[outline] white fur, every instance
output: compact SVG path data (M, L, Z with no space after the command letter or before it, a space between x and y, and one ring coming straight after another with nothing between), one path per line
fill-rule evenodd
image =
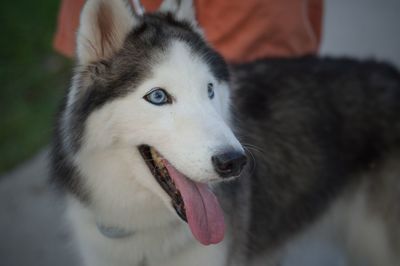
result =
M131 93L125 97L110 102L89 116L81 148L74 158L75 163L84 178L84 185L90 193L92 204L87 207L71 199L69 205L69 214L82 247L83 255L86 265L135 265L145 257L148 265L223 265L225 245L224 243L208 247L203 246L194 239L187 225L177 215L171 205L170 199L154 178L137 149L138 145L145 144L153 146L180 171L195 181L207 182L220 179L212 167L211 156L230 148L244 151L228 126L229 121L227 105L229 95L227 84L217 81L206 64L192 53L184 42L174 41L160 63L154 66L151 77L140 85ZM97 231L96 222L133 231L135 235L127 239L117 240L107 239ZM142 98L154 87L164 88L173 98L173 104L156 107ZM207 86L212 81L216 90L214 99L208 99Z
M135 24L136 20L133 16L129 8L124 0L88 0L83 8L80 19L80 24L77 36L77 58L81 67L102 59L106 59L110 57L122 47L126 36L132 29ZM70 90L67 97L67 107L61 119L62 126L63 146L68 155L73 153L71 135L71 112L74 104L81 94L78 82L80 75L76 75L73 80L72 88ZM99 5L103 5L109 15L109 25L108 32L104 33L105 29L101 28L99 24L99 16L104 15L99 12ZM101 38L102 34L110 36L111 42Z
M83 206L73 198L69 199L68 217L75 230L74 229L75 236L78 241L82 256L84 265L109 266L124 266L141 265L145 259L147 265L183 266L191 265L195 266L210 265L223 265L225 258L225 247L224 243L211 246L203 246L193 239L188 230L187 226L178 220L174 219L162 226L154 226L144 230L137 230L132 237L120 239L113 239L107 238L100 234L95 226L96 218L91 210ZM144 214L149 222L153 219L157 219L161 216L154 210L154 217L148 214Z
M171 199L154 178L137 149L139 145L146 144L154 147L176 168L194 181L208 182L220 179L213 168L211 157L229 148L244 151L229 127L229 96L228 85L216 79L203 59L192 53L184 42L175 41L159 57L159 63L153 67L150 77L135 88L127 96L112 100L93 112L86 120L81 146L71 159L82 177L82 185L89 193L90 205L85 205L71 196L68 201L68 217L73 227L85 266L127 266L140 265L145 261L147 265L183 266L194 265L204 265L217 266L224 264L226 253L226 240L216 245L204 246L195 240L187 224L180 219L171 205ZM89 0L83 10L78 38L78 60L84 66L94 61L112 56L122 45L125 37L135 24L134 18L122 0ZM163 87L173 98L173 103L160 106L153 105L142 97L155 87ZM120 239L111 239L102 235L97 228L96 223L123 229L134 233L133 236ZM101 37L104 33L98 22L100 4L109 11L107 19L113 22L107 33L112 35L111 42ZM174 10L180 17L194 21L194 11L188 12L192 6L191 2L186 2ZM62 119L65 131L64 145L67 151L71 151L68 137L70 128L70 116L68 110ZM72 108L80 93L76 80L68 96L67 109ZM207 86L211 81L214 85L215 93L214 99L208 99Z

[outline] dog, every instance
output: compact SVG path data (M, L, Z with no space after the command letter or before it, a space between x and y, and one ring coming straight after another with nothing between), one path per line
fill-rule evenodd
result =
M82 12L77 41L77 64L74 77L61 106L56 122L51 161L54 180L66 191L67 217L72 227L84 266L162 265L166 266L279 265L287 249L322 224L350 228L346 237L363 241L345 241L351 251L351 265L364 265L361 259L371 257L368 265L394 265L398 264L400 210L396 202L399 198L400 76L396 69L384 63L313 57L265 59L243 64L229 65L206 41L196 21L191 1L165 1L156 13L135 14L123 0L88 0Z

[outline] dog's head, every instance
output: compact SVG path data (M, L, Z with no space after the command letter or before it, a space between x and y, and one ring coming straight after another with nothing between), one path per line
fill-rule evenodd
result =
M66 110L63 117L65 132L65 145L75 154L74 161L82 174L93 205L102 213L118 213L119 208L129 211L133 204L135 209L156 208L151 212L157 212L157 202L161 200L184 220L188 221L193 233L200 242L206 244L219 242L223 235L223 217L217 200L208 187L207 183L239 175L246 161L244 150L229 126L229 73L224 59L205 42L195 21L191 1L166 1L158 12L140 16L133 14L124 0L88 0L83 10L78 35L78 65L72 88L69 92ZM145 206L137 207L139 198Z

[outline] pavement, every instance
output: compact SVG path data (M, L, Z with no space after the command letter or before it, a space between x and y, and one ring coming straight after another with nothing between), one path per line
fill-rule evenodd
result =
M44 149L30 160L10 172L0 176L0 266L64 266L79 265L74 247L71 241L69 232L63 218L64 203L62 198L53 191L48 182L49 176L47 168L47 149ZM338 56L345 55L361 58L375 58L392 62L400 68L400 0L325 0L325 13L324 36L321 49L321 54ZM304 250L299 251L286 261L285 266L313 266L326 265L326 256L332 256L332 261L328 264L334 266L344 265L328 244L315 240L311 243L304 244ZM321 261L325 261L322 265Z
M50 186L48 169L47 164L48 150L44 149L30 160L11 172L5 175L0 177L0 265L5 266L66 266L79 265L76 257L76 253L71 242L70 235L63 218L64 203L62 196L56 193L53 187Z

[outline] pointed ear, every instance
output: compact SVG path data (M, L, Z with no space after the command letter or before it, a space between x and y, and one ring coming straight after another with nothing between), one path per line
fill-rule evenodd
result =
M162 12L169 12L175 15L176 18L180 20L184 20L189 22L192 24L197 26L197 22L195 14L195 10L194 5L192 0L164 0L161 5L159 11Z
M127 35L133 27L135 20L128 5L126 4L124 0L87 0L85 5L81 14L80 23L77 39L77 51L78 59L81 64L88 64L103 59L107 59L117 52L122 46Z

